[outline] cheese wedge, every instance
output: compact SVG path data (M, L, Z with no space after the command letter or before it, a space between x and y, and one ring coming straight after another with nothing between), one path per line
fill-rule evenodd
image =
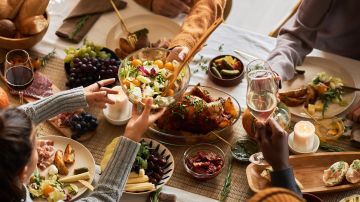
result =
M144 169L140 169L139 172L140 173L132 172L131 172L128 178L136 178L141 177L145 175L145 170Z
M128 178L127 184L133 184L138 183L149 182L149 177L147 175L143 175L145 176L134 178Z
M67 176L60 179L59 182L66 183L76 182L80 180L86 180L90 179L90 173L88 172L84 172L86 173L82 173L77 175Z
M155 185L149 182L144 182L146 183L130 184L126 184L125 187L125 191L130 192L139 192L150 191L155 190Z

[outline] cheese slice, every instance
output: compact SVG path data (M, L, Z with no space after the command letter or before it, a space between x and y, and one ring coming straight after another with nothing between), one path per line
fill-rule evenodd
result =
M86 173L82 173L77 175L67 176L65 177L60 179L59 182L66 183L76 182L80 180L86 180L90 179L90 173L88 172L84 172Z

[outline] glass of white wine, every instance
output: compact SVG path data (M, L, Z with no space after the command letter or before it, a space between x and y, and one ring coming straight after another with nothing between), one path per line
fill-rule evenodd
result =
M248 80L247 95L247 105L250 112L257 120L265 124L272 115L276 108L277 104L277 100L276 96L277 90L277 86L272 71L264 69L258 69L260 70L254 70L250 71L247 75ZM254 154L250 157L250 161L256 164L261 165L267 164L266 163L261 152L259 152Z

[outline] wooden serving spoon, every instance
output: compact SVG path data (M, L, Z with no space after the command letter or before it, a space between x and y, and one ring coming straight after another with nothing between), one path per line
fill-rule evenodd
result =
M167 95L168 91L172 85L173 85L177 78L179 74L185 66L193 57L198 51L202 46L206 40L215 29L224 21L222 17L220 18L218 18L206 31L197 42L194 47L190 50L186 57L182 62L179 67L180 68L176 68L176 69L171 80L164 91L163 90L162 96Z

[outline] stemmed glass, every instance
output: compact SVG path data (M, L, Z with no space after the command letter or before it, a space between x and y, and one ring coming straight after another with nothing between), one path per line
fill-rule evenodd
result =
M23 91L25 90L32 84L33 80L33 70L30 59L29 54L24 50L18 49L17 49L9 51L6 55L5 65L4 72L4 76L8 87L16 91L18 91L20 99L20 104L23 104Z
M267 121L272 115L276 108L277 104L277 100L276 95L278 89L275 80L273 72L265 67L258 66L259 68L252 69L247 72L248 85L247 90L247 105L250 112L257 120L261 122L266 123ZM264 165L265 163L262 152L259 152L254 154L250 157L250 161L256 164L260 165Z

